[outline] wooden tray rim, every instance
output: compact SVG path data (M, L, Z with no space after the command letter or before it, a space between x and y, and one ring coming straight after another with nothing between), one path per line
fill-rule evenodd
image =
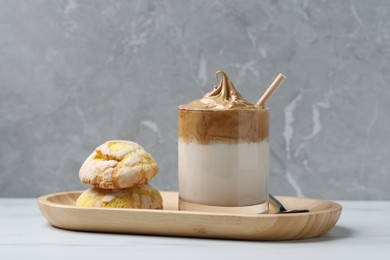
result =
M169 210L164 209L160 210L148 209L115 208L93 207L84 207L68 205L53 202L48 199L57 196L66 195L74 193L76 194L80 194L84 191L69 191L67 192L63 192L48 194L41 196L37 199L38 204L54 207L61 208L68 208L82 210L112 211L131 212L139 212L155 214L175 214L206 215L210 216L214 215L219 216L237 216L251 218L271 218L275 217L290 218L301 217L309 215L318 215L340 211L342 210L342 206L338 203L330 200L311 198L290 196L274 196L280 200L287 199L292 199L309 200L321 202L325 202L331 205L332 207L324 210L312 211L305 213L277 214L273 213L255 214L257 215L249 214L223 213L215 213L205 212L191 211ZM161 191L161 193L167 193L176 194L179 192L171 191Z

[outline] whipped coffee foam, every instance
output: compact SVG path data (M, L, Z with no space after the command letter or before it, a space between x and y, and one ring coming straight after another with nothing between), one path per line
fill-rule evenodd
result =
M238 109L255 110L259 108L255 105L250 103L243 98L238 92L235 88L233 84L227 76L224 71L216 71L216 76L218 81L218 75L221 75L221 80L218 86L215 86L211 92L205 94L203 98L195 100L187 104L179 106L179 109L192 110L233 110Z

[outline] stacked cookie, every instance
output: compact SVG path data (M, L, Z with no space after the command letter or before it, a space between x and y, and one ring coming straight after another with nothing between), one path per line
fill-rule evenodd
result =
M105 143L96 148L83 164L80 170L79 175L81 182L85 184L94 186L81 194L76 203L77 206L104 207L127 208L162 209L162 198L159 192L148 183L158 172L158 166L152 156L144 150L141 146L134 142L119 140L114 140Z

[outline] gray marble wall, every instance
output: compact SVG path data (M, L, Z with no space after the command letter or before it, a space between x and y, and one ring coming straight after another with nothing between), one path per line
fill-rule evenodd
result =
M214 73L218 69L224 69L244 97L255 103L267 86L280 71L289 78L268 104L271 111L271 150L270 189L273 194L296 195L334 199L390 199L390 2L386 0L368 1L359 0L343 1L189 1L120 1L0 0L0 196L7 197L35 196L55 192L84 189L78 178L78 170L84 160L96 146L109 139L128 139L140 143L156 158L162 170L152 182L160 190L177 190L177 105L202 96L216 84Z

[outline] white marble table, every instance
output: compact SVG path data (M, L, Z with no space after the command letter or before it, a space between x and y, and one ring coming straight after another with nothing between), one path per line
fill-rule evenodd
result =
M336 226L326 235L319 238L297 241L275 242L258 242L200 239L113 234L78 232L63 230L50 226L40 213L35 199L10 199L2 198L0 202L0 259L106 259L140 259L192 259L201 260L217 258L224 259L289 259L348 259L390 259L390 201L338 201L344 208L340 219Z

